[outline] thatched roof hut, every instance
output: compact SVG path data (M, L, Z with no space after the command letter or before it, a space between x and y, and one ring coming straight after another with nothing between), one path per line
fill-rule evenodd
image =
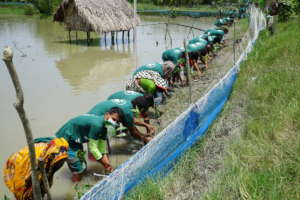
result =
M73 31L95 32L99 33L117 31L122 31L129 30L135 27L140 21L138 16L134 17L134 11L130 4L125 0L63 0L63 1L54 16L54 21L63 22L68 30Z

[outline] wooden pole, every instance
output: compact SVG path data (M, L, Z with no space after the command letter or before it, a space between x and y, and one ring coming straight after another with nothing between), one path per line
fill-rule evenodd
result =
M187 75L187 81L189 88L189 104L193 103L192 102L192 98L191 83L191 68L189 62L189 57L186 44L186 40L184 40L184 45L185 53L186 63L185 67L186 65Z
M114 32L112 30L111 35L111 45L114 45L115 44L115 40L114 42L115 39L114 36Z
M118 31L114 32L116 33L116 38L115 38L117 46L118 44Z
M104 35L105 39L104 37L105 47L107 46L107 40L106 39L107 33L105 31Z
M236 34L235 21L233 22L234 30L234 39L233 46L234 60L234 66L236 62L236 48L235 50L236 44Z
M88 30L87 35L87 44L90 45L90 32Z
M130 43L130 28L127 33L128 39L128 43Z
M124 45L124 37L125 33L123 29L122 34L122 41Z
M40 184L38 180L38 168L36 160L35 148L32 134L29 121L28 120L25 111L23 107L24 103L24 99L23 92L18 76L13 63L13 54L12 49L8 47L4 49L3 54L3 61L5 62L15 88L17 98L17 102L13 105L17 111L22 123L24 129L27 142L29 150L29 153L31 165L31 176L33 191L33 196L35 200L41 200L42 198L40 186Z
M47 200L52 200L52 197L50 192L50 188L48 180L48 178L45 168L45 162L42 160L38 160L38 166L39 170L42 172L42 177L43 185L47 195Z
M71 30L69 30L69 43L71 43Z

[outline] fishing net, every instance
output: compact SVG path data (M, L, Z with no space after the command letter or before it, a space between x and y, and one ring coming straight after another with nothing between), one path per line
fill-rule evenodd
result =
M99 182L88 192L81 198L82 200L93 199L109 200L114 199L121 199L126 192L146 178L159 174L163 176L167 174L172 168L174 164L186 150L200 138L214 121L226 102L230 94L238 73L241 62L246 58L247 54L251 51L260 31L266 27L266 21L264 15L257 7L249 7L249 28L242 40L247 42L245 46L237 46L238 55L238 59L232 58L236 61L232 68L216 83L209 89L207 93L188 108L163 130L150 142L128 160L111 173L110 175Z

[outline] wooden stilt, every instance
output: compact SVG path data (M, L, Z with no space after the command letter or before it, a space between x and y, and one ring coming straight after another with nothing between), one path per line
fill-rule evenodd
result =
M90 32L87 32L87 44L90 45Z
M118 32L114 32L116 33L116 39L115 37L116 41L116 44L118 44Z
M71 43L71 30L69 30L69 43Z
M124 39L125 31L123 29L122 34L122 41L124 44Z
M111 32L111 45L114 45L115 43L114 38L115 40L114 36L114 32Z
M105 31L104 35L105 39L104 37L105 46L107 46L107 40L106 39L107 33Z
M130 28L127 33L128 39L128 43L130 43Z

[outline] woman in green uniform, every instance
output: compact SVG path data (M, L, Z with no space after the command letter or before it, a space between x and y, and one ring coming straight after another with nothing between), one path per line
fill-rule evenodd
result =
M81 115L70 120L66 124L62 126L56 134L56 137L60 138L64 138L69 144L68 157L67 162L70 169L72 173L72 180L76 182L81 180L82 173L86 170L86 162L84 157L83 146L84 143L88 143L88 148L90 153L92 153L93 157L102 164L107 171L112 172L112 167L109 161L106 150L106 140L109 134L113 135L118 122L122 122L121 121L123 114L120 108L115 107L110 109L102 115L98 116L91 114L87 114Z

